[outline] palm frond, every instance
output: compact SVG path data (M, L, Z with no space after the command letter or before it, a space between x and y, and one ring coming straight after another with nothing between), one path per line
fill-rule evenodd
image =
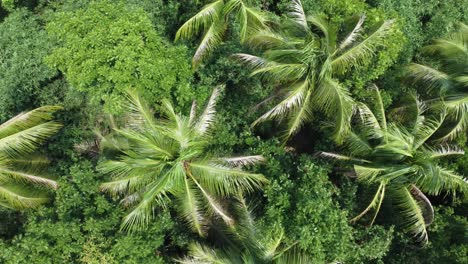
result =
M297 109L294 110L289 118L289 121L287 127L287 131L284 136L285 141L298 132L305 122L312 120L311 91L309 90L306 95L302 104L298 105Z
M350 131L344 141L345 145L352 155L359 156L366 156L373 151L372 147L366 139L357 134L352 131Z
M241 0L240 11L238 12L238 16L240 21L240 39L242 43L247 39L248 35L252 35L261 30L266 28L266 24L267 20L264 14L260 11L248 6Z
M222 253L210 248L197 243L189 244L189 252L190 256L183 259L175 260L179 263L188 264L205 264L209 263L216 264L231 264L232 262L225 258Z
M334 126L335 128L333 136L338 143L341 143L350 130L350 121L353 113L354 105L354 100L352 99L348 90L342 86L337 81L330 79L325 79L316 91L314 98L314 102L316 102L318 107L330 117L334 117Z
M0 153L5 156L12 157L20 157L29 154L33 152L51 136L55 134L62 126L59 122L49 121L44 123L19 131L13 134L7 136L0 139Z
M361 15L359 19L352 31L346 36L340 44L339 47L340 51L344 49L355 42L359 36L361 36L360 32L362 31L362 26L365 20L365 15Z
M32 173L25 171L21 171L9 169L2 166L0 166L0 182L12 180L19 182L22 182L34 184L36 186L42 186L49 187L53 189L57 189L57 182L51 179L46 178L42 176L36 175Z
M375 214L371 223L371 226L375 220L375 219L379 212L380 208L380 207L385 196L385 189L386 185L382 182L381 182L373 198L368 206L358 215L349 221L352 223L357 221L361 218L366 214L367 214L370 209L376 208L375 213Z
M257 32L246 40L246 44L253 48L271 49L276 48L280 48L291 47L295 44L300 43L300 40L296 40L288 38L278 33L268 29L262 29Z
M222 218L224 222L230 226L234 225L234 220L225 209L214 196L213 196L206 190L203 187L195 178L195 177L191 176L191 178L201 192L201 193L207 202L208 206L208 209L212 210L216 215Z
M129 121L127 125L135 129L139 129L143 127L155 127L156 122L154 116L149 107L141 98L136 90L127 90L126 97L126 102L124 107L129 117Z
M179 205L178 209L183 217L200 236L205 236L206 230L206 221L201 203L202 197L195 185L194 186L193 182L185 178L184 183L184 192L178 196Z
M288 16L294 21L305 29L308 29L307 18L304 11L301 0L292 0L289 4L289 9Z
M340 74L344 73L352 67L356 67L359 66L374 55L378 47L383 46L384 40L390 33L394 23L394 20L388 20L383 22L381 26L367 37L359 43L343 52L335 55L333 60L331 64L333 69Z
M424 85L428 90L432 91L437 90L442 93L446 91L450 86L450 76L443 72L428 66L415 63L411 63L407 68L407 73L409 78L413 79L413 83L420 83Z
M251 156L243 156L235 157L223 158L219 158L221 161L238 168L246 166L251 165L257 164L265 161L265 159L260 155L253 155Z
M8 207L13 209L20 210L30 208L36 208L41 205L49 201L49 198L43 193L23 185L16 184L10 183L2 183L0 186L0 205Z
M455 155L462 155L465 153L464 150L456 146L450 145L441 145L440 147L434 148L430 150L430 157L433 158L440 158Z
M468 126L468 111L466 112L461 112L460 110L460 114L455 117L451 115L449 115L445 121L441 126L443 127L442 131L442 135L436 135L438 136L437 140L440 141L449 141L454 139L462 133L463 133ZM454 125L451 121L452 121L455 120L455 121Z
M205 134L214 121L215 116L216 112L215 108L217 100L220 94L221 88L222 90L224 86L217 86L213 91L210 98L204 111L199 118L195 126L196 131L201 135Z
M226 30L226 26L223 20L215 20L205 33L194 55L192 61L192 65L195 69L201 62L214 48L222 43L223 39L223 35Z
M43 106L30 111L25 113L21 113L0 125L0 139L14 134L26 129L28 129L46 122L52 120L54 113L63 108L60 106Z
M376 85L372 85L372 89L374 92L376 101L375 102L376 107L375 112L375 116L377 119L379 123L384 135L386 134L387 130L387 122L385 112L385 110L380 92L380 91Z
M251 192L267 182L266 178L260 174L251 173L235 168L230 167L214 162L203 162L191 162L189 165L195 178L204 186L212 192L221 196L226 196L238 193L239 192Z
M452 171L439 166L434 164L433 164L418 168L418 176L415 182L418 187L430 195L438 195L445 191L445 192L450 193L458 193L456 192L464 193L468 193L468 183L466 179Z
M194 16L184 23L179 29L176 34L175 40L186 39L192 37L197 34L203 29L205 29L215 22L214 21L219 19L224 4L224 0L217 0L207 5L199 12Z
M403 216L404 220L403 224L405 228L415 234L418 240L418 241L427 242L428 240L428 235L426 227L426 220L425 220L421 202L418 201L412 194L412 192L408 188L412 187L401 187L392 191L395 193L396 203L400 209L401 213Z
M285 97L280 103L254 121L251 126L253 127L257 125L258 123L263 122L267 120L279 118L283 118L289 113L294 111L304 104L307 92L308 81L303 81L305 82L295 85L292 89Z
M318 156L325 158L340 160L349 161L353 161L363 163L369 163L369 161L362 159L356 158L349 156L339 154L335 153L321 151L316 154Z

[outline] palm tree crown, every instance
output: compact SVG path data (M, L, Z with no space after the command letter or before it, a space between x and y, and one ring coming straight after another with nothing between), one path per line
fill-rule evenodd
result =
M267 19L265 14L253 7L250 0L216 0L205 6L198 13L183 24L177 32L175 39L187 39L196 36L198 33L203 32L203 36L194 56L192 62L194 67L200 64L203 59L217 46L221 43L228 26L231 17L235 17L236 21L240 24L240 29L239 36L242 43L249 35L258 30L266 27Z
M439 69L426 65L414 63L408 67L408 76L418 83L422 84L426 90L433 92L436 91L442 100L435 100L433 105L436 106L442 104L446 106L448 110L448 118L445 125L449 126L440 138L447 140L452 139L465 130L468 124L468 27L464 24L460 24L460 30L452 34L445 39L441 39L435 40L433 44L426 46L423 50L426 54L434 56L439 65Z
M338 41L338 28L317 17L305 15L300 0L292 0L290 6L290 12L286 20L277 31L263 30L249 39L249 43L254 47L264 50L263 56L259 57L247 54L237 54L240 59L254 68L253 75L261 74L279 84L280 90L267 100L277 97L282 98L278 104L255 121L253 125L269 119L289 119L286 138L296 133L306 121L310 121L313 109L318 109L335 118L335 139L340 141L348 129L353 107L353 101L347 89L341 85L337 78L347 72L350 68L359 66L375 54L377 49L392 29L393 20L385 21L373 32L364 37L362 36L364 16L360 17L355 26L342 40Z
M387 122L379 91L375 87L375 110L371 111L369 107L363 104L358 105L358 122L354 131L350 132L345 141L351 156L322 152L322 156L350 161L354 164L354 169L358 180L371 184L377 184L378 186L375 196L368 207L352 221L356 221L374 207L375 211L374 222L384 197L390 196L391 200L400 208L406 227L413 232L418 235L419 239L427 241L427 233L426 226L432 222L433 210L430 202L424 194L437 195L443 192L467 192L468 188L466 181L454 172L439 165L436 161L446 156L463 154L464 152L457 147L448 145L430 146L428 140L440 126L443 121L443 118L426 118L423 114L426 107L416 99L411 116L415 119L406 126L397 123Z
M153 215L156 206L165 206L167 202L166 197L176 197L178 211L191 225L196 232L203 235L207 225L206 214L213 214L220 217L229 224L233 224L233 220L223 208L220 198L226 197L234 193L254 190L267 180L262 175L245 172L241 167L259 162L264 158L260 156L228 157L212 157L205 150L209 140L208 132L215 119L215 105L220 89L215 89L209 100L208 105L197 119L196 114L196 107L194 103L189 117L177 114L170 103L166 99L163 104L163 118L156 119L138 95L132 92L128 96L128 103L126 107L129 113L129 118L127 124L124 128L115 128L114 133L105 138L102 144L104 148L116 150L119 154L116 158L108 160L100 164L100 169L113 177L113 181L101 185L101 189L112 194L124 196L122 203L126 206L132 207L131 211L124 219L123 228L140 228L147 224Z
M62 127L59 123L52 121L52 114L62 108L58 106L44 106L25 113L21 113L4 123L0 125L0 206L16 209L35 208L49 200L47 194L47 189L57 189L57 183L46 175L48 160L44 157L33 154L42 143L58 131Z

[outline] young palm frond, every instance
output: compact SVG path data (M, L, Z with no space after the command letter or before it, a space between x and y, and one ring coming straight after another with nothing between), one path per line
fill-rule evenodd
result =
M101 185L101 190L122 198L122 204L130 206L130 213L123 219L122 228L129 230L143 228L151 221L157 207L166 207L168 197L176 200L176 209L185 221L189 223L194 231L201 235L205 234L208 222L207 217L211 215L218 217L229 225L233 225L233 219L224 208L223 200L233 194L253 191L261 187L266 181L263 175L247 172L244 167L263 161L262 156L228 157L211 157L204 151L209 141L209 130L214 123L216 111L215 107L221 88L217 87L213 92L203 112L197 117L195 102L188 117L176 113L171 103L167 100L163 101L163 118L156 119L145 102L134 92L129 92L126 107L130 116L124 128L115 128L112 134L104 137L104 141L113 143L108 146L120 153L101 163L99 169L114 179Z
M17 209L35 208L48 201L47 189L56 189L58 184L47 175L47 170L48 160L43 157L33 155L37 148L60 129L61 125L55 121L51 121L53 117L53 113L60 109L60 106L45 106L18 115L0 125L0 205L8 208Z
M341 143L349 132L350 121L354 108L354 102L347 88L337 80L351 68L358 67L375 55L378 50L383 46L385 37L391 33L393 26L393 20L384 21L375 31L364 37L363 32L364 17L360 18L353 29L346 36L343 40L338 41L338 31L336 27L317 16L307 16L304 11L300 0L292 0L289 6L290 11L287 15L286 21L280 25L277 30L262 30L250 37L247 43L254 48L259 49L264 53L260 56L255 56L247 54L236 54L238 59L252 68L252 75L258 75L274 81L282 90L282 97L277 105L257 119L252 125L269 120L287 120L287 129L283 136L286 140L298 132L304 124L312 120L312 111L317 110L324 113L333 121L330 127L334 127L334 139Z
M424 194L437 195L443 193L454 193L459 192L464 194L468 193L468 185L466 179L439 165L438 160L448 156L465 154L462 150L457 147L445 144L429 145L428 140L439 128L444 120L424 117L426 107L414 97L414 106L407 108L412 112L406 115L414 120L405 121L406 127L399 123L388 122L378 87L373 87L374 93L373 108L360 104L358 108L356 122L354 129L345 140L344 146L348 148L350 155L344 155L324 152L320 155L327 158L339 159L352 164L358 180L366 184L378 186L374 196L369 205L357 216L350 221L355 222L372 210L374 214L371 224L375 221L381 206L383 199L389 199L400 208L404 227L412 232L417 236L418 240L427 242L427 227L433 220L433 210L429 200Z
M182 25L176 33L175 40L184 39L195 37L200 33L204 34L192 60L193 67L195 68L218 46L222 43L226 31L230 22L231 17L235 17L235 22L240 25L240 29L239 36L242 43L247 39L247 37L255 32L266 28L268 20L265 13L249 5L249 2L244 0L216 0L202 8L199 12Z

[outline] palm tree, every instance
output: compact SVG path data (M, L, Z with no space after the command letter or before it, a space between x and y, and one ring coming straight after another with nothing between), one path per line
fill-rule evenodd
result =
M358 67L371 58L383 43L384 39L391 31L393 20L384 21L376 30L370 33L365 38L362 34L365 17L360 17L355 26L342 40L338 42L338 28L315 16L307 16L304 11L300 0L292 0L290 4L290 12L287 18L277 31L263 30L249 39L249 43L255 48L259 48L264 51L260 57L247 54L237 54L239 58L254 69L252 75L261 75L279 85L279 91L265 101L277 98L282 99L278 104L255 121L253 125L271 119L288 120L288 127L285 137L288 138L300 129L304 123L311 120L313 109L318 109L335 118L335 139L339 142L349 129L349 120L352 114L354 103L347 88L343 87L337 78L342 76L353 67Z
M215 120L215 104L220 90L215 88L205 109L196 119L196 104L194 103L189 117L177 114L170 102L165 99L162 106L164 118L156 119L147 106L135 92L129 92L126 108L129 114L126 126L122 128L114 128L114 133L106 137L101 144L105 149L117 151L117 156L100 164L99 168L105 173L112 176L113 180L101 185L102 190L116 196L123 196L122 205L132 207L131 211L124 219L122 229L143 228L154 215L154 211L157 206L167 207L167 197L175 198L177 205L176 209L198 234L204 235L208 222L206 216L211 215L221 217L227 224L234 224L233 219L224 208L222 199L238 192L249 192L261 186L266 180L262 175L243 171L242 167L260 162L264 159L260 156L216 157L207 153L206 148L209 143L209 130Z
M448 113L448 117L444 125L445 129L440 137L443 141L453 139L462 132L465 132L468 122L468 27L464 24L460 24L460 30L452 34L445 39L436 39L433 44L426 46L423 50L426 54L434 57L439 64L437 68L426 65L414 63L408 67L408 76L416 83L424 85L424 89L428 90L433 93L436 92L441 99L432 100L432 106L439 107L441 104L447 107Z
M256 31L266 27L267 17L265 13L252 6L251 0L215 0L203 7L198 13L183 24L177 32L174 40L193 38L203 31L203 36L193 58L192 63L194 68L200 64L204 58L212 52L216 47L220 45L223 40L224 35L232 17L240 25L239 30L240 41L244 42L249 35Z
M445 157L465 154L462 150L454 146L446 145L430 146L427 141L439 128L443 121L443 115L439 118L429 118L424 116L425 106L415 98L415 104L408 116L414 117L412 122L406 126L398 123L387 122L379 90L375 87L375 108L373 112L366 104L359 104L358 111L356 129L348 134L345 141L345 145L350 152L349 156L325 152L321 152L322 156L336 159L345 160L354 164L354 171L358 180L368 184L378 186L375 195L367 208L351 221L356 221L372 209L376 209L371 224L373 223L380 209L383 199L387 197L400 208L404 225L422 240L427 241L427 233L426 226L432 222L433 216L433 211L430 200L423 194L438 195L444 192L454 193L458 192L467 193L468 187L466 180L452 171L438 164L438 160Z
M0 125L0 206L19 210L29 208L36 208L49 200L47 193L47 189L56 189L58 184L46 174L48 160L44 157L34 154L38 147L62 127L59 123L52 121L53 113L62 108L58 106L45 106L33 110L29 112L21 113L4 123Z
M238 225L229 227L225 231L229 240L226 244L228 246L212 248L198 243L194 243L189 246L189 255L183 259L177 260L177 262L187 264L217 263L228 264L258 263L285 264L308 264L312 262L307 255L296 247L294 243L287 245L284 241L284 233L282 229L274 227L273 237L268 237L262 234L259 228L255 222L250 211L247 207L243 198L238 198L235 209L238 214ZM218 236L223 238L223 235ZM219 241L215 244L220 244Z

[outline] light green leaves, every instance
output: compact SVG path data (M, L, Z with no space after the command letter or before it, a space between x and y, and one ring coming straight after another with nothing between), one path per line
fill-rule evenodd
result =
M15 209L35 208L48 201L46 189L57 189L57 183L46 175L46 167L48 162L45 158L33 156L33 152L51 136L55 134L62 126L58 122L52 121L52 114L62 108L59 106L44 106L25 113L22 113L0 125L0 205Z
M236 21L240 24L240 30L239 34L241 42L244 42L249 36L258 31L266 28L266 24L268 20L266 14L256 8L249 5L248 1L240 0L215 0L204 7L196 14L180 27L176 34L175 40L184 39L195 37L202 31L202 37L199 45L192 60L192 65L194 69L218 46L222 43L223 39L230 22L231 17L234 17Z
M267 180L261 175L244 171L243 167L255 164L263 160L262 156L253 156L220 158L208 156L205 150L208 143L209 131L214 122L216 113L215 106L221 91L220 87L214 89L204 111L198 117L194 102L189 118L177 113L169 100L163 100L163 118L156 119L140 96L133 91L128 94L126 107L129 114L125 128L114 128L114 132L104 139L109 142L113 142L112 148L120 153L99 164L99 169L112 177L112 181L102 184L100 189L115 196L123 196L122 203L130 208L130 213L123 219L122 228L130 230L144 228L154 216L158 207L166 207L169 199L174 198L176 209L182 217L199 235L204 236L207 230L208 216L219 217L230 225L234 221L224 207L223 199L235 194L252 191L261 187Z
M278 104L257 119L252 125L269 120L286 120L287 128L282 137L286 140L296 134L304 124L312 120L312 113L317 109L333 121L327 122L329 127L334 127L333 138L340 144L349 132L351 118L355 103L346 87L338 80L345 72L353 67L359 67L374 56L383 45L385 37L389 35L393 26L393 20L384 21L381 26L365 38L361 40L361 34L364 21L363 17L338 45L338 31L336 27L318 16L307 16L302 7L301 1L295 0L290 3L288 16L284 22L274 29L259 31L251 36L247 42L251 47L259 49L264 53L260 56L241 54L236 55L241 61L252 68L252 75L260 75L269 81L273 80L280 88ZM322 34L315 34L318 30Z

